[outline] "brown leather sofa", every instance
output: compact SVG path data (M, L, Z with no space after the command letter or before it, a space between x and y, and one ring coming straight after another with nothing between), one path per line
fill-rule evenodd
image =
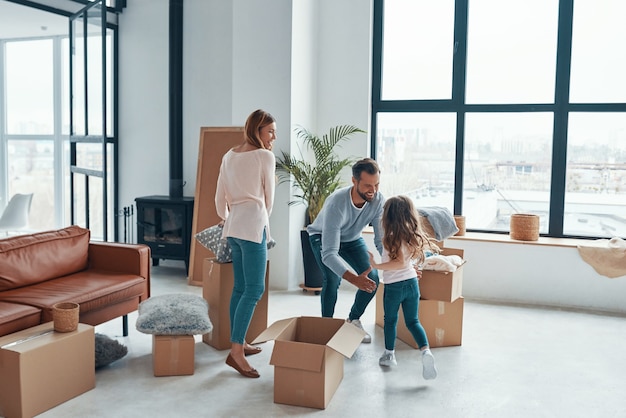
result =
M123 335L128 335L128 325L127 314L137 310L138 304L150 296L150 248L145 245L90 241L90 230L75 226L61 229L0 239L0 336L8 334L43 323L52 321L52 306L59 302L75 302L80 304L80 322L94 326L122 316L123 320Z

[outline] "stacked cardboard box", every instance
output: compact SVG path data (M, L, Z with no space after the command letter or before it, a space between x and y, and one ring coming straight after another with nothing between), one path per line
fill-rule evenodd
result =
M230 303L234 283L233 268L233 263L219 263L213 258L206 258L204 262L203 275L203 296L209 305L209 317L213 327L211 332L203 335L203 342L219 350L231 349L230 337L230 319L229 315ZM258 302L246 335L246 341L251 341L268 327L268 306L269 264L268 260L266 269L265 286L266 290Z
M424 270L419 283L421 298L419 304L418 317L426 332L431 347L459 346L462 342L462 331L464 300L462 296L463 264L453 272L448 272ZM405 324L402 309L400 309L397 330L397 338L414 348L418 347L412 335ZM376 295L376 324L382 327L384 326L384 315L383 302L384 284L381 283ZM463 258L465 252L461 249L442 247L441 255L457 255Z

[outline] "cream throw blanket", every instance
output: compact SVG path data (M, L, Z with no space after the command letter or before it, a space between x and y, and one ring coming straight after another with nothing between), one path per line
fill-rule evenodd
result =
M614 278L626 275L626 241L618 237L614 237L609 240L604 239L593 241L594 245L586 246L578 245L578 250L582 259L589 264L600 274L610 278Z

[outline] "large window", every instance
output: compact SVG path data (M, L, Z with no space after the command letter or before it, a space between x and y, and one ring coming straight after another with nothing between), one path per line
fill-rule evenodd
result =
M621 46L626 40L625 3L612 0L442 0L375 0L373 58L372 122L373 142L372 153L382 168L381 191L386 195L406 194L413 198L417 206L442 206L465 216L468 230L491 232L508 232L511 213L532 213L541 216L540 232L546 236L597 237L626 236L626 85L623 81L626 59Z
M103 145L82 142L76 149L76 162L88 172L105 171L109 180L106 186L107 199L106 213L103 208L104 180L80 178L75 195L70 197L70 87L70 44L67 32L69 21L68 16L52 14L24 6L3 5L2 20L6 22L7 14L19 11L20 16L32 14L33 18L51 24L34 27L30 32L21 29L18 35L14 30L20 26L1 25L0 42L0 214L13 194L19 193L33 193L30 217L30 229L34 231L63 227L71 222L71 203L76 201L76 224L90 227L93 239L115 239L117 219L115 215L117 126L114 102L116 83L116 26L107 27L104 48L101 37L90 35L75 47L81 63L89 73L90 79L85 83L85 71L73 71L78 84L88 84L89 95L75 88L74 100L80 105L80 111L74 121L76 125L88 126L90 135L105 135L108 158L104 166ZM106 79L106 108L103 107L103 78ZM103 67L104 51L108 59ZM87 196L93 196L92 200L86 204ZM106 112L106 122L103 126L103 116ZM89 55L83 54L89 48ZM105 232L105 215L107 228Z

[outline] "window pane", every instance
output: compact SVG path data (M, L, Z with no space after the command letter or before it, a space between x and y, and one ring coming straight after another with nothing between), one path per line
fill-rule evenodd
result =
M103 123L102 89L103 85L102 56L103 51L102 46L101 26L99 24L100 18L99 13L89 18L87 45L88 51L87 68L88 110L88 135L103 135Z
M114 50L113 39L114 33L112 29L107 29L106 48L106 58L107 62L106 73L106 122L107 136L111 136L114 134L113 129L114 116L113 109L113 79L114 63L113 48Z
M19 193L33 193L30 216L30 230L42 230L53 229L55 225L54 212L54 142L50 140L8 140L8 186L9 196Z
M475 104L492 103L552 103L554 98L558 17L558 0L473 0L469 2L467 57L467 81L466 102Z
M103 182L102 178L91 176L88 177L89 184L89 216L90 222L89 227L92 239L103 241L104 236L103 221L103 208L102 191Z
M466 135L464 165L464 183L463 214L466 218L467 229L484 229L498 231L510 231L510 215L514 213L530 213L539 215L541 219L540 232L547 233L550 192L553 118L551 113L468 113L466 117Z
M626 14L626 2L613 0L575 0L574 7L570 101L577 103L614 102L626 102L626 84L623 77L626 72L626 56L624 52L624 41L626 37L626 26L623 21Z
M76 166L82 168L101 171L103 168L103 151L102 144L96 143L76 143Z
M74 31L74 43L72 53L72 95L71 99L72 109L72 134L77 135L86 135L85 122L85 99L86 95L85 82L85 70L84 33L82 19L79 18L71 23Z
M63 135L69 135L69 82L70 78L69 69L69 38L64 38L61 42L61 95L62 107L61 111L62 125L61 127Z
M54 133L53 102L53 42L49 40L45 40L10 42L6 42L6 92L7 100L6 109L8 134L50 134Z
M567 180L565 201L564 234L600 237L626 236L626 113L571 113L569 119L567 166Z
M413 99L451 99L452 89L452 68L454 41L454 0L384 0L384 23L381 97L386 100Z
M453 212L453 200L456 118L454 113L378 113L377 148L377 159L382 171L380 190L386 197L401 194L407 195L414 199L417 206L444 206Z

